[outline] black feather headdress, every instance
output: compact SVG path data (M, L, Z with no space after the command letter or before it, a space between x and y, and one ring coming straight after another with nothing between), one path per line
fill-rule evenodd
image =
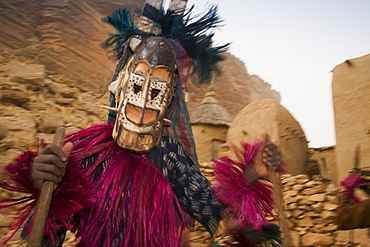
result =
M105 41L104 46L111 49L116 55L117 59L122 57L125 43L132 35L159 35L171 39L177 40L183 47L191 57L193 62L193 72L199 74L200 78L200 83L204 83L209 81L212 70L216 69L215 64L223 59L220 53L225 52L230 44L218 46L213 46L212 39L215 33L209 33L210 30L219 26L222 22L217 13L217 6L211 6L209 10L201 17L197 16L192 17L190 14L193 9L193 7L183 15L177 15L176 11L170 10L165 13L164 11L152 11L149 19L156 20L156 24L160 27L160 34L145 33L135 26L134 17L128 8L115 10L112 15L103 19L103 21L113 26L118 33L116 34L111 34L109 38Z

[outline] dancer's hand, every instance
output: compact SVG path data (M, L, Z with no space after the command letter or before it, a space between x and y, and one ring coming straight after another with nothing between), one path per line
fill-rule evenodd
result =
M274 170L276 170L280 168L282 164L281 159L281 152L277 145L267 139L264 144L265 144L265 146L262 154L263 158L263 162L265 165L273 167Z
M34 184L36 188L40 190L44 181L51 181L57 184L61 181L64 175L66 167L67 160L70 153L73 147L73 143L67 143L61 148L53 144L47 145L33 161L31 172L31 176Z
M275 144L270 141L266 139L257 149L254 156L251 161L251 164L244 170L244 174L251 183L260 178L269 178L269 167L271 167L275 170L280 168L281 164L281 156L280 149Z

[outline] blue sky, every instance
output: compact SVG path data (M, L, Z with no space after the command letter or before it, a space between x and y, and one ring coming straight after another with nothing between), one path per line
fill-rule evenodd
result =
M195 5L194 13L201 13L212 4L218 5L220 15L224 22L224 26L216 30L215 38L216 44L231 43L230 52L244 62L248 72L259 76L281 94L281 104L297 119L304 131L311 147L322 147L336 144L331 90L332 68L348 59L359 57L368 54L370 50L370 1L366 0L290 0L189 0L188 6Z

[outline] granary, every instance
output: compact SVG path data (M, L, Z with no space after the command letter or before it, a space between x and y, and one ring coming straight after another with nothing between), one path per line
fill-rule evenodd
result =
M199 107L195 111L192 115L190 119L194 136L198 158L199 162L208 162L217 157L219 152L220 146L226 143L226 137L227 131L232 122L232 117L226 109L222 107L216 98L216 94L213 90L211 85L206 94Z
M258 138L262 138L261 133L265 132L269 135L271 140L277 142L284 156L283 158L288 165L289 172L294 175L305 173L309 158L309 154L308 143L303 130L300 125L295 119L278 101L271 99L261 99L253 102L240 111L238 115L235 118L227 133L227 144L232 144L239 145L240 141L245 141L250 142Z

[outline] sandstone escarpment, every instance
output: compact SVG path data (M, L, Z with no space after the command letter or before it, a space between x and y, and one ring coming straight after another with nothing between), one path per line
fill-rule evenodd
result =
M65 0L41 0L21 1L5 0L0 2L0 62L5 63L10 62L15 59L30 63L44 64L49 74L61 74L74 80L76 84L98 91L104 91L114 70L114 61L110 60L106 50L101 47L109 33L114 31L112 27L102 23L101 19L111 14L114 9L126 7L131 7L132 11L138 11L142 9L144 1L138 1L128 0L123 2L111 0L102 2L95 0L90 1L84 0L79 1Z
M270 84L264 81L256 75L250 75L247 70L245 64L240 59L227 52L223 54L224 60L217 64L218 72L214 72L211 83L213 84L213 90L216 92L217 98L221 105L234 117L246 106L255 100L267 98L273 99L280 102L280 93L273 89L272 89ZM196 77L193 77L191 81L188 85L190 99L187 105L190 113L196 110L198 107L207 91L207 85L199 85Z
M116 33L112 27L102 22L101 18L110 15L114 9L126 7L130 7L133 13L141 11L144 0L138 1L129 0L123 1L117 1L111 0L107 1L87 0L76 1L68 0L41 0L21 1L5 0L0 2L0 63L4 64L15 62L38 64L44 65L48 75L64 75L69 86L76 86L96 92L104 93L113 73L115 62L101 46L110 33ZM224 61L220 62L218 66L221 73L215 73L213 81L220 103L234 116L244 107L256 99L265 98L270 98L280 101L279 93L271 89L270 85L262 80L257 76L250 76L247 71L243 62L226 52ZM207 90L207 86L199 86L195 76L192 81L188 83L188 89L191 97L188 105L190 114L199 106Z

